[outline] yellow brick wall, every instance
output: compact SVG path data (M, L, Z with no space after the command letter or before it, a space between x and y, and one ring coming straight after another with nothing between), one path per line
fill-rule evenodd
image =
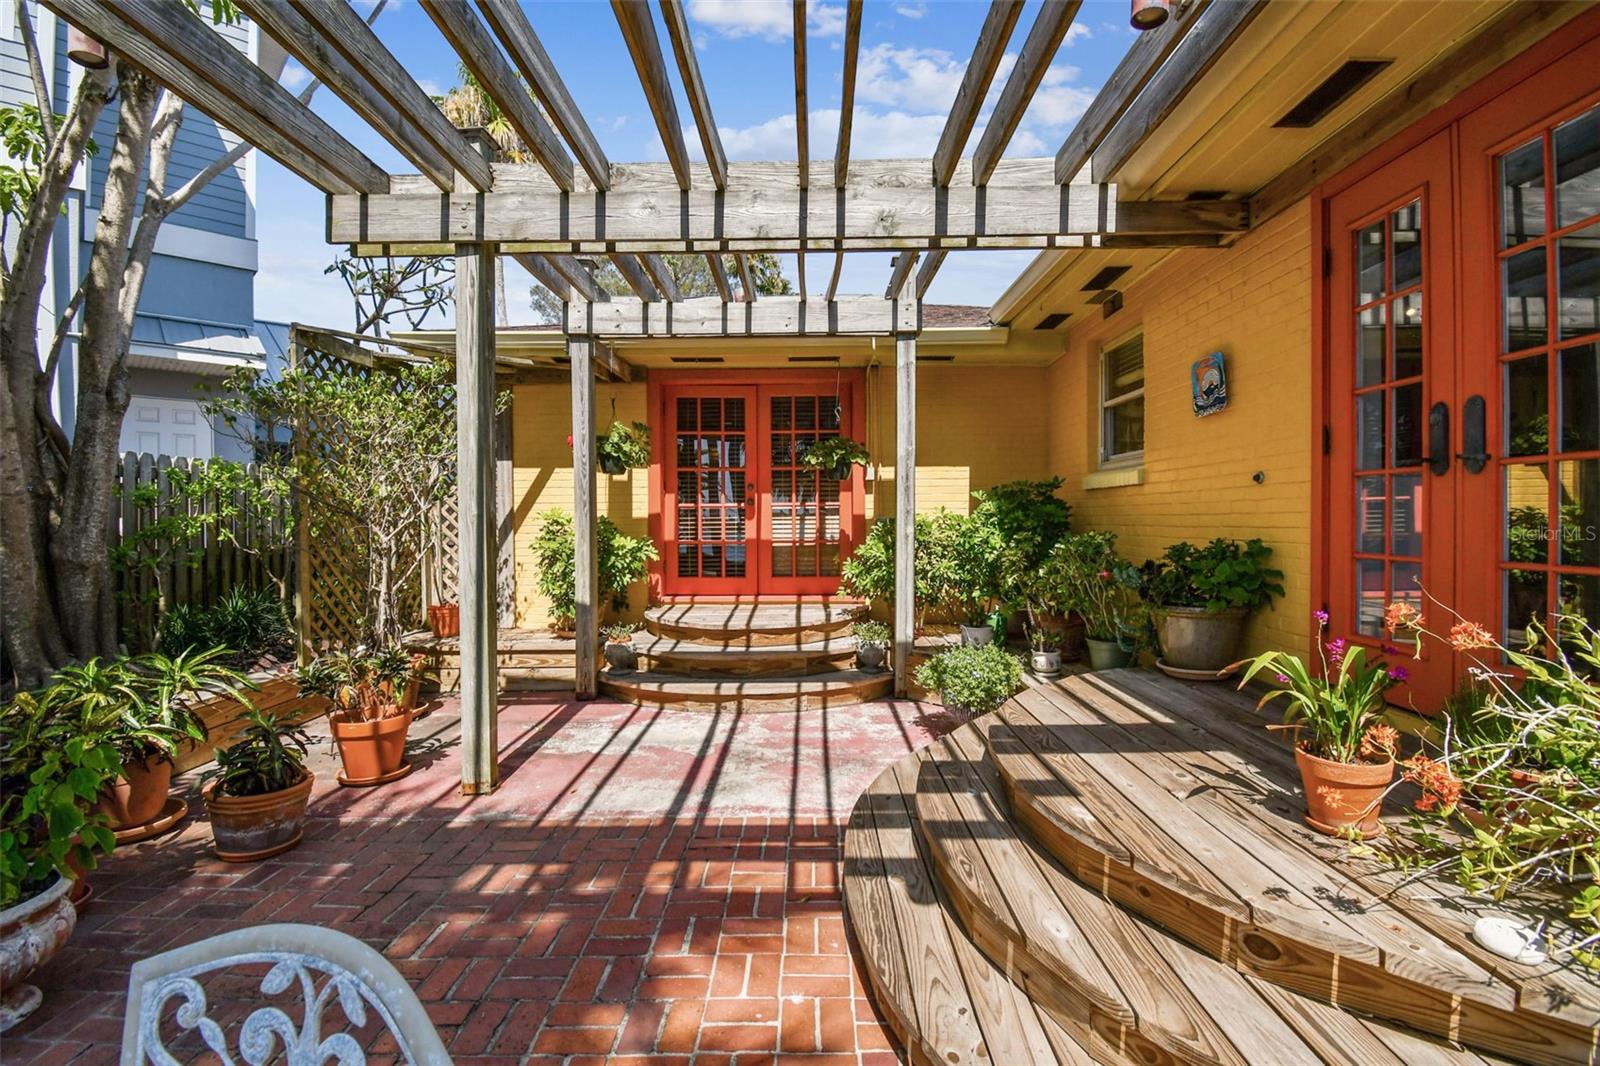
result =
M1047 370L1041 367L981 367L923 364L918 369L918 510L968 510L971 490L1014 479L1048 477ZM517 579L517 625L537 628L549 623L548 602L536 594L532 544L542 514L552 509L572 511L573 489L570 447L570 390L564 385L532 385L513 388L513 498ZM867 370L867 443L876 463L866 502L866 519L893 511L895 446L894 377L892 366ZM618 477L598 476L597 509L629 536L648 536L648 472L641 470ZM596 385L596 423L602 430L611 423L613 399L616 419L646 421L647 391L644 384ZM647 590L642 582L630 591L630 615L646 606Z
M1050 468L1068 479L1064 491L1074 507L1073 527L1116 530L1123 555L1136 562L1159 555L1167 544L1183 539L1198 543L1216 536L1263 538L1274 550L1273 563L1285 573L1286 596L1253 618L1247 634L1248 649L1307 648L1310 610L1311 394L1311 279L1309 206L1302 202L1225 250L1185 250L1168 259L1127 291L1123 308L1109 319L1087 323L1069 332L1066 353L1050 367ZM1098 352L1136 331L1143 332L1145 368L1145 445L1142 484L1086 489L1083 478L1098 468ZM1224 411L1202 419L1193 415L1189 367L1196 359L1219 349L1226 357L1229 404Z

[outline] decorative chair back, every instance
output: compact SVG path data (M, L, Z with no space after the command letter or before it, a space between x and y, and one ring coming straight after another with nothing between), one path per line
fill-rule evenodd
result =
M180 1000L172 1014L180 1031L195 1031L225 1066L241 1062L256 1066L278 1056L292 1066L337 1062L340 1066L364 1066L367 1049L349 1031L322 1035L322 1012L335 997L350 1026L365 1027L371 1011L392 1035L404 1060L417 1066L449 1066L451 1060L419 999L393 965L375 950L343 932L302 924L269 924L226 933L140 961L132 968L122 1044L121 1066L176 1066L177 1061L163 1044L162 1019L170 1000ZM238 1028L237 1057L229 1047L227 1028L212 1018L201 978L240 966L269 964L259 990L265 996L279 996L298 988L300 1004L263 1005L250 1012ZM290 1014L297 1007L303 1014L297 1023Z

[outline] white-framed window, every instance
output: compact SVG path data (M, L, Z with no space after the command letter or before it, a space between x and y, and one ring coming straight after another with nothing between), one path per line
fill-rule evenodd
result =
M1144 370L1142 334L1135 334L1102 349L1100 363L1101 465L1135 464L1142 460L1144 445Z

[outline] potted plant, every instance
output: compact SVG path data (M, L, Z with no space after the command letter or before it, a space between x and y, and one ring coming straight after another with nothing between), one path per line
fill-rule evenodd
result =
M853 466L866 467L870 461L870 454L864 446L845 436L822 437L807 446L799 456L801 464L815 469L828 471L839 481L849 480Z
M323 654L296 672L301 698L320 697L329 700L329 722L344 768L337 778L342 786L363 787L385 783L405 776L411 768L404 760L406 738L413 716L412 708L402 706L401 696L413 671L410 659L398 646L370 652L364 645L351 651Z
M304 731L271 714L252 709L245 717L249 724L233 747L216 750L216 765L202 776L201 794L211 820L215 854L227 862L248 862L266 858L288 851L300 842L314 776L304 763L310 739Z
M548 600L554 628L560 631L570 631L575 624L576 605L575 542L572 515L557 509L545 514L533 542L533 553L536 570L536 590ZM601 516L597 523L599 595L614 613L625 611L629 604L629 587L645 578L649 562L659 558L655 545L647 538L626 536L608 518Z
M596 460L601 471L609 475L621 475L629 470L648 467L651 461L650 432L646 423L614 421L606 433L597 435L596 442Z
M929 541L925 555L929 570L929 589L937 598L944 614L957 618L963 644L974 647L986 645L1005 635L1005 616L1001 609L999 560L1002 549L999 533L993 524L982 521L975 516L941 512L928 525Z
M1046 628L1038 628L1030 627L1028 634L1030 650L1030 667L1035 676L1047 679L1052 679L1060 676L1062 659L1061 644L1061 634L1057 631Z
M945 707L959 717L967 720L997 709L1022 687L1023 668L1020 660L995 643L981 646L953 648L940 653L917 668L914 676L917 683L928 690L938 692Z
M1108 532L1090 531L1065 535L1044 562L1042 570L1044 582L1058 587L1061 604L1082 620L1091 665L1096 671L1126 667L1139 647L1145 624L1143 609L1136 595L1139 584L1139 570L1116 554L1116 534Z
M1368 839L1382 831L1379 820L1383 798L1393 779L1399 737L1395 729L1381 722L1385 690L1407 678L1404 668L1391 668L1380 658L1369 657L1368 648L1326 637L1327 613L1318 611L1318 670L1314 673L1298 656L1282 651L1268 651L1236 666L1245 666L1240 689L1258 675L1270 671L1278 685L1260 699L1258 709L1280 698L1287 702L1282 724L1267 727L1295 732L1295 756L1300 772L1308 811L1305 820L1312 828L1324 834Z
M886 662L891 635L889 625L879 621L866 620L853 624L852 634L856 642L856 662L859 669L869 673L875 673L882 670Z
M0 1033L10 1028L38 1007L43 995L25 980L60 950L76 926L77 913L68 895L80 873L94 868L96 855L114 848L114 835L94 808L105 785L120 772L121 758L114 744L70 709L46 708L35 694L22 692L0 709Z
M620 622L605 626L602 630L602 637L604 641L604 657L611 671L615 673L628 673L638 668L638 656L633 644L633 637L641 628L637 622Z
M1183 541L1169 547L1161 559L1144 563L1142 591L1154 614L1161 653L1157 665L1172 674L1190 679L1216 679L1235 658L1248 612L1269 603L1272 595L1283 596L1282 573L1266 565L1272 551L1258 538L1245 542L1218 537L1201 549Z
M441 604L429 604L428 609L428 619L431 632L437 638L459 637L460 631L460 611L458 601Z

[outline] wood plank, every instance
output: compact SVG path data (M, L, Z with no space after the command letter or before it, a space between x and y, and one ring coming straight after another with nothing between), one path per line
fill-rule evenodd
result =
M598 516L596 501L595 412L593 354L596 340L591 336L569 336L567 345L572 377L571 400L574 499L573 508L575 604L575 659L576 697L581 700L593 699L597 693L599 609Z
M834 163L834 185L841 188L847 183L853 121L854 102L862 16L864 4L863 0L847 0L846 23L843 47L840 116ZM837 269L835 270L835 283L828 289L831 300L836 289Z
M590 180L598 190L610 188L610 163L583 115L582 110L575 102L517 0L478 0L478 6L490 28L504 46L513 64L535 92L545 111L572 149Z
M543 116L525 84L506 60L493 37L462 0L422 0L422 6L514 130L526 148L562 190L572 190L574 171L572 160L555 131ZM329 3L328 7L346 7Z
M793 45L797 163L796 171L800 189L808 189L810 172L807 44L807 15L806 0L793 0ZM806 290L803 281L804 267L802 262L800 266L801 282L800 291L803 296Z
M1247 205L1233 200L1119 204L1114 186L1088 183L1054 184L1050 159L1002 159L981 189L962 182L975 174L967 162L959 164L951 187L936 186L924 160L860 160L852 163L848 184L833 195L807 196L788 163L730 162L727 189L712 189L706 167L697 163L690 169L704 180L687 192L679 191L669 164L614 164L611 189L602 193L582 178L570 194L555 186L535 166L496 163L494 192L443 197L421 176L395 176L393 194L367 197L333 196L328 229L331 243L419 245L490 240L538 251L580 251L590 244L609 252L663 251L786 251L920 247L971 241L982 247L1045 246L1077 238L1122 234L1231 235L1247 228ZM832 171L819 162L817 179L831 183Z
M596 342L594 350L594 358L598 368L603 368L613 380L626 383L642 377L642 372L617 353L610 343Z
M1091 178L1101 181L1118 172L1158 126L1173 113L1265 6L1265 0L1228 0L1209 4L1188 27L1168 57L1090 155Z
M733 303L733 295L728 275L722 261L721 253L706 253L705 257L713 282L717 289L720 299L725 303Z
M916 316L902 324L896 300L864 296L839 296L835 301L805 300L797 296L770 296L753 303L725 303L718 297L697 297L684 300L646 303L632 298L613 298L603 303L569 302L566 311L566 332L607 337L670 336L686 337L844 335L891 335L906 326L916 329Z
M925 297L927 291L948 253L945 249L930 250L924 258L916 276L915 295L920 300Z
M185 100L326 193L379 194L390 190L389 176L334 129L308 109L228 43L200 17L180 4L103 3L98 0L47 0L48 8L98 39Z
M725 188L727 178L727 160L695 53L693 39L681 0L661 0L661 11L673 49L681 80L693 114L708 167L717 188ZM729 299L724 288L723 299ZM720 268L714 268L720 276Z
M915 590L916 443L917 423L916 400L916 335L908 332L896 338L895 389L896 448L895 469L895 579L892 628L893 642L894 694L902 698L908 695L912 678L911 656L915 642L916 614Z
M683 134L671 85L648 4L631 0L612 0L613 11L635 67L679 188L685 190L691 189L691 171L688 150Z
M1055 158L1055 178L1064 185L1075 179L1105 135L1133 102L1180 41L1196 17L1207 7L1211 0L1192 0L1188 4L1177 5L1163 25L1155 29L1140 32L1111 75L1096 94L1065 139Z
M747 303L757 300L759 296L749 264L747 255L736 254L734 258L740 282L740 301Z
M825 294L825 300L831 303L836 300L844 262L844 253L840 252L835 255L834 264Z
M987 121L984 132L972 156L972 179L974 186L987 184L1081 5L1081 0L1042 0L1039 11L998 100Z
M528 253L513 253L512 258L533 276L536 281L546 289L558 300L565 302L569 297L570 285L562 273L556 270L549 257Z
M639 257L641 263L651 278L656 289L665 301L680 301L682 296L669 266L661 256L656 254L644 254Z
M637 297L643 302L658 302L662 299L650 276L637 256L617 254L613 254L609 258Z
M999 65L1005 54L1005 48L1023 8L1022 0L992 0L932 158L934 182L948 187Z
M912 272L918 261L918 253L911 251L902 251L892 262L892 269L891 276L885 290L885 299L894 299L906 285L907 279L911 277Z

